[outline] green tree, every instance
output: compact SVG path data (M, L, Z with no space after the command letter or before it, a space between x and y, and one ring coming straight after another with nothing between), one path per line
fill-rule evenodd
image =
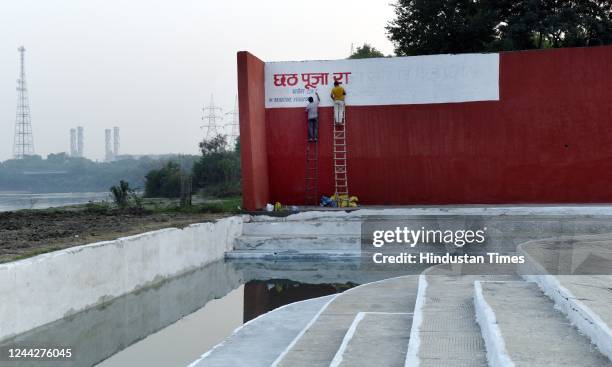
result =
M557 47L594 46L612 44L612 0L586 0L582 1L568 0L524 0L520 1L500 0L399 0L395 5L395 18L387 26L388 37L395 44L395 50L398 55L415 55L445 53L457 53L527 49Z
M240 169L240 145L238 140L234 150L227 150L227 138L223 135L218 135L214 138L200 142L200 148L202 152L202 156L199 161L194 164L192 172L194 187L202 189L209 195L222 197L225 196L232 196L240 194L240 182L241 178Z
M130 195L131 189L128 182L121 180L119 184L111 187L110 190L113 200L119 209L124 209L128 206L128 202Z
M180 196L181 190L181 168L177 162L169 161L160 169L151 170L145 177L145 197L160 197L175 198Z
M220 134L209 140L204 140L198 144L203 155L221 153L227 151L227 136Z
M384 54L372 46L367 43L364 43L363 46L357 47L356 51L350 56L349 55L349 59L357 59L370 58L385 57Z
M493 43L493 49L506 50L569 47L592 46L603 45L612 43L612 1L528 0L516 2L505 0L499 3L500 24L498 28L498 41Z
M495 40L495 28L498 23L498 12L492 0L399 0L395 5L395 19L388 24L386 28L390 39L394 44L397 55L421 55L446 53L479 52L487 50L489 44Z

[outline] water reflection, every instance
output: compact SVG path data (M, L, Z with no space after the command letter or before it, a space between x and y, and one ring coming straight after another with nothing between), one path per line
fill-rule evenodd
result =
M244 305L243 320L245 323L263 314L282 306L292 303L309 299L340 293L357 285L356 283L336 284L307 284L286 280L271 280L269 281L251 281L246 284L244 288Z
M0 345L17 345L72 346L76 352L74 360L67 362L44 362L44 366L93 366L102 362L103 367L130 365L162 366L181 365L185 361L191 361L227 336L241 323L281 306L294 302L340 292L359 284L401 275L395 272L370 271L362 268L359 260L320 262L216 262L182 275L107 302L99 306L32 330L10 339L0 341ZM41 362L0 362L4 366L40 366ZM417 274L424 269L413 269ZM160 353L164 358L153 358ZM244 290L239 289L244 284Z
M1 345L52 345L73 346L75 351L74 360L69 362L44 362L44 366L92 366L146 337L203 307L210 300L222 297L242 284L242 280L232 267L223 262L216 262L205 267L142 290L115 299L102 305L35 329L11 339L2 341ZM31 366L40 366L40 361L14 363L4 362L8 365Z

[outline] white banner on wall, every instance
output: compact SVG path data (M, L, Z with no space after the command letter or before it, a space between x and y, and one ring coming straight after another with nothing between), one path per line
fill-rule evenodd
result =
M347 92L346 104L359 106L452 103L480 101L499 101L499 54L463 54L461 55L443 55L324 61L280 62L269 62L265 64L265 107L271 108L304 107L309 96L313 96L317 90L321 98L321 106L332 106L330 93L335 80L340 81Z

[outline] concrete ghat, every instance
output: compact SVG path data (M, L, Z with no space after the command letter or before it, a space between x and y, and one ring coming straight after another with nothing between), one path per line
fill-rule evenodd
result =
M227 366L240 367L269 367L280 354L308 324L336 295L323 297L294 303L284 306L255 318L234 331L232 335L209 351L200 358L189 365L189 367L223 367Z
M302 212L285 217L257 216L251 218L244 225L242 234L235 243L234 250L226 254L227 259L260 259L264 260L305 259L311 260L322 259L358 258L364 256L362 249L362 232L367 233L373 229L402 224L412 228L479 229L487 229L487 252L514 252L517 245L534 239L578 234L599 234L612 232L612 223L609 219L612 214L612 206L585 206L446 206L442 207L376 208L361 209L348 212L340 211L320 211ZM418 251L438 252L441 246L433 245L427 247L419 246Z
M0 265L0 334L0 340L16 335L84 310L161 280L204 265L223 258L225 252L231 250L235 239L242 231L243 217L231 217L212 223L195 224L183 229L171 228L118 239L76 247L37 256L32 258Z
M493 206L481 205L477 206L465 205L463 206L439 206L417 207L383 208L361 209L348 212L342 211L315 211L303 212L288 216L282 219L286 221L300 221L326 218L331 219L335 218L342 219L359 219L366 216L404 216L427 215L612 215L612 206L606 205L569 205L551 206L537 205L515 206ZM282 218L267 216L256 216L251 220L254 222L277 221Z

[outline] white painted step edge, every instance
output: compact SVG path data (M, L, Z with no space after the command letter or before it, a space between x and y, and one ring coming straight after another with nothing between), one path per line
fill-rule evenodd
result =
M379 312L359 312L354 319L350 327L344 337L340 347L331 362L329 367L339 367L342 361L345 351L353 337L359 324L363 319L367 315L375 314L396 315L412 315L412 313L401 313Z
M270 367L277 367L282 360L285 356L293 347L306 332L307 330L311 328L320 316L330 304L343 295L350 293L360 288L387 281L393 279L402 278L406 275L398 277L384 279L368 283L362 284L356 287L348 289L342 293L336 294L330 301L325 304L313 318L301 331L294 339L277 358Z
M537 283L542 292L547 296L555 303L555 307L565 314L572 324L583 334L589 337L592 343L597 346L601 353L607 357L612 361L612 331L608 325L593 311L576 297L567 289L561 285L556 276L547 274L549 272L524 249L523 244L518 246L519 253L525 256L525 264L520 267L519 271L525 280Z
M190 363L187 367L194 367L202 361L207 358L217 349L221 347L233 336L240 332L244 328L251 324L266 318L275 312L280 311L288 307L296 305L302 303L306 303L315 299L313 298L309 299L284 305L266 313L262 314L255 318L241 325L232 332L232 334L203 354L196 360ZM326 307L334 298L338 296L338 293L333 295L325 296L319 298L323 298L330 297L329 301L325 303L322 309ZM322 311L320 310L315 316L316 318Z
M417 297L416 300L408 347L405 363L405 367L418 367L420 363L420 360L418 356L420 345L420 330L423 320L423 312L424 310L427 284L426 275L421 274L419 277Z
M354 319L350 327L344 337L340 347L331 362L329 367L338 367L342 361L344 353L357 328L357 327L366 314L365 312L359 312Z
M327 302L315 315L310 321L298 334L291 342L281 353L271 365L271 367L276 367L285 356L293 347L305 333L317 320L324 311L337 297L342 294L337 294Z
M480 325L481 333L484 340L487 352L487 359L489 367L514 367L515 365L508 354L502 334L497 323L494 311L486 301L483 294L482 285L482 281L474 281L474 303L477 323Z
M540 288L548 297L554 301L556 308L563 312L573 325L582 333L590 338L591 343L595 344L602 354L612 361L612 331L608 325L594 312L587 306L574 296L569 290L562 286L556 277L552 275L523 275L524 279L537 283Z

